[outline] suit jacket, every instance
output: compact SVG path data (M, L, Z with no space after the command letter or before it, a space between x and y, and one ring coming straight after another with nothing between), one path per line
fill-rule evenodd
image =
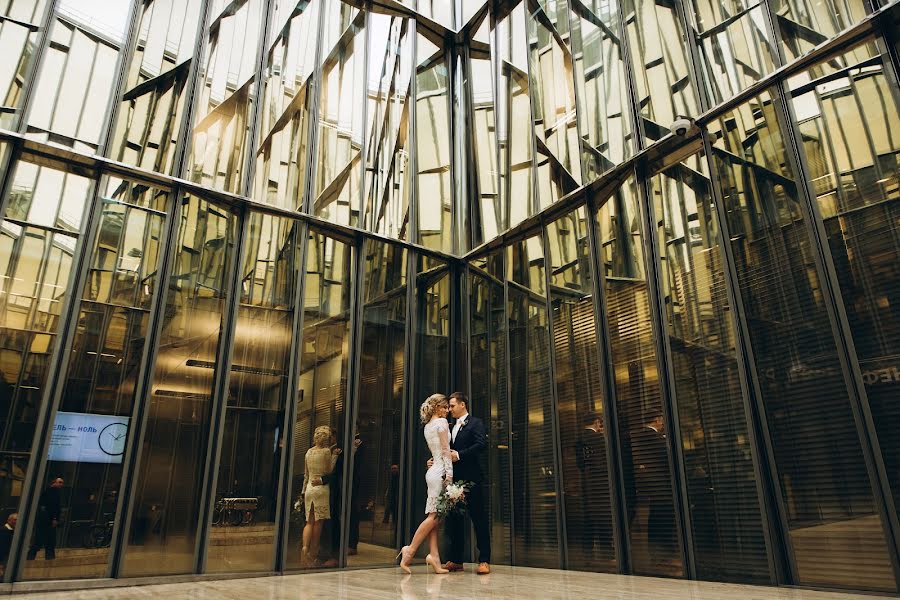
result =
M455 441L451 439L451 449L457 451L459 455L459 460L453 464L453 476L454 480L468 481L474 483L482 483L484 477L480 462L480 456L487 447L487 439L484 425L482 420L469 414L465 424L459 429Z
M14 530L10 528L5 523L0 529L0 564L6 565L9 556Z

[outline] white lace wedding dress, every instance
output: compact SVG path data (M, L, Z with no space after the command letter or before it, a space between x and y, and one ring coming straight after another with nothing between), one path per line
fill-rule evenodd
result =
M432 455L433 464L427 471L425 476L428 494L426 503L425 514L435 512L438 498L443 489L445 480L452 481L453 475L453 469L449 446L450 432L448 421L444 418L437 418L427 423L424 427L424 436Z

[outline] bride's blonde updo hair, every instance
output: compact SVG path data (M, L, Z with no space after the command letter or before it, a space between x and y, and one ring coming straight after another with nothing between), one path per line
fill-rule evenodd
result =
M328 446L330 441L332 432L331 427L324 425L315 428L313 439L314 446L319 447L324 447Z
M428 397L422 404L420 408L420 414L422 425L427 424L431 419L438 406L447 405L448 401L445 395L437 393Z

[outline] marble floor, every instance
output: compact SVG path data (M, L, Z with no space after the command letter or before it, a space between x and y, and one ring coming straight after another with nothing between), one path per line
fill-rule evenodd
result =
M219 581L210 581L47 593L13 594L12 598L35 600L134 600L163 597L167 600L247 600L377 600L462 599L523 600L605 599L618 600L720 600L731 598L746 600L871 600L872 596L844 593L737 585L669 579L661 579L527 568L495 566L490 576L476 576L468 564L466 572L440 576L425 571L424 565L418 564L411 575L404 575L396 568L330 572Z

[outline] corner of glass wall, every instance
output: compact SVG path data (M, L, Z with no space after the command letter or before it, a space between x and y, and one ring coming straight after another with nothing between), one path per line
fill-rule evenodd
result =
M210 0L207 23L204 29L204 51L196 90L192 100L194 106L193 127L191 133L190 156L186 169L186 178L207 188L238 194L244 193L243 180L248 162L249 147L254 119L258 76L259 45L263 42L265 20L269 17L266 0L248 0L233 2L222 0Z
M0 49L7 58L0 70L0 91L3 99L0 103L0 128L10 130L14 128L23 108L25 88L30 71L33 65L41 36L46 32L47 0L14 0L6 3L0 11Z
M27 109L27 136L38 140L64 146L80 152L94 154L101 150L102 139L113 102L111 97L116 88L120 55L124 47L130 26L132 7L132 0L116 0L87 6L77 0L61 0L57 5L49 32L50 40L41 59L41 63Z
M773 475L777 482L794 576L799 584L888 591L897 589L876 492L877 484L870 478L860 437L862 430L852 405L855 400L844 370L825 298L822 272L810 234L811 221L804 204L802 186L781 125L778 90L765 90L711 123L713 169L725 211L728 234L754 359L750 372L757 382ZM817 124L816 115L820 109L814 96L797 95L797 108L808 137ZM835 89L846 83L839 95L855 105L848 73L836 78ZM864 144L856 144L852 150L862 161ZM822 207L827 209L829 200L824 197Z
M341 536L345 491L350 484L355 492L350 501L355 506L359 501L359 472L368 453L377 451L372 437L353 437L349 446L343 446L347 437L346 423L350 391L351 323L355 291L354 246L310 228L307 238L300 345L296 352L299 365L293 422L289 426L291 468L288 484L289 519L287 529L286 569L331 568L341 566L342 541ZM351 505L347 530L360 527ZM348 460L354 466L351 473L347 469ZM353 543L355 535L351 533L351 548L358 547ZM350 483L344 478L349 473Z

